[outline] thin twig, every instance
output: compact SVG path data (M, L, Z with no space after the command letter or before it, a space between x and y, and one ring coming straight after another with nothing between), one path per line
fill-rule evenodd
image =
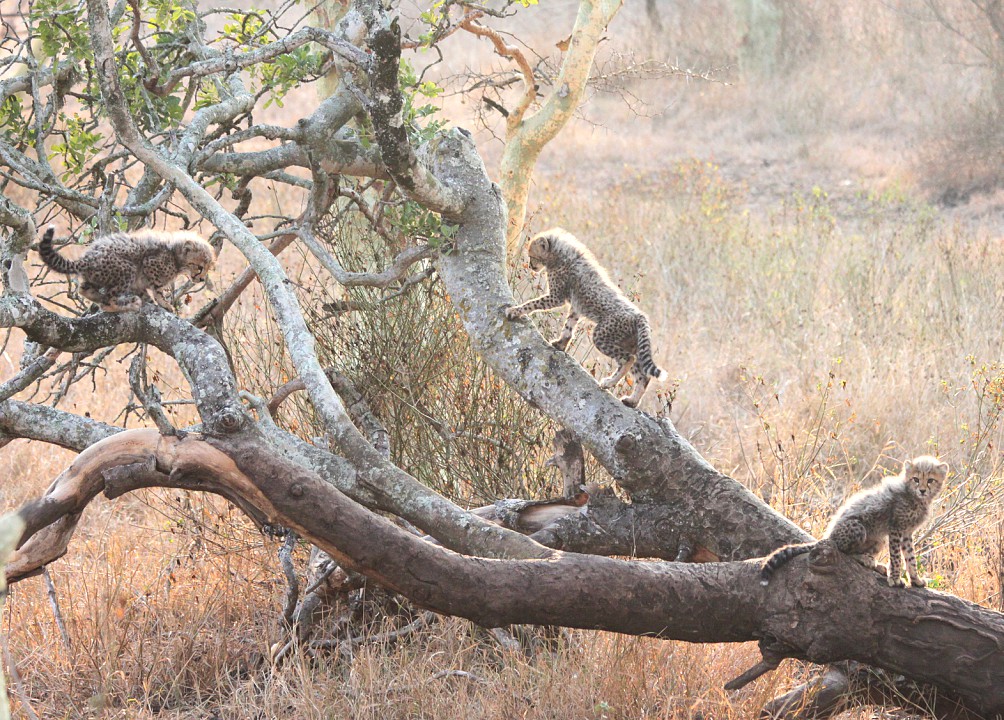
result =
M506 117L507 133L511 135L522 121L523 117L536 96L537 87L533 71L525 56L519 48L513 45L507 44L500 34L495 30L482 25L472 18L467 16L459 25L474 35L488 38L493 43L496 53L512 60L517 64L523 79L524 88L523 94L514 110L510 111Z
M278 550L278 556L287 584L286 596L283 613L283 620L288 627L292 627L299 595L299 583L292 560L292 553L299 538L295 532L288 529L285 540Z
M47 565L42 572L43 577L46 584L48 597L53 610L54 619L59 630L65 646L68 651L71 647L71 641L65 625L54 584L49 573Z

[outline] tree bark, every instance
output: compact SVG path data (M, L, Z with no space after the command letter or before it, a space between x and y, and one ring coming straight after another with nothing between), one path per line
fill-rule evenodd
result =
M810 537L707 462L670 424L625 406L605 391L568 355L554 349L527 323L505 321L503 310L514 302L506 277L507 220L504 196L489 180L470 135L455 129L414 150L399 113L399 32L373 0L360 0L373 56L323 31L306 32L296 40L323 42L371 82L357 102L336 94L302 124L281 133L297 139L270 152L267 162L310 162L313 145L336 137L358 103L370 112L383 167L371 172L391 177L410 197L456 224L458 230L435 264L474 346L498 376L580 441L631 496L631 504L600 502L538 530L549 545L676 558L700 547L706 558L734 561L699 566L632 562L558 552L464 512L394 465L357 429L317 358L313 336L281 265L235 215L226 211L192 176L192 168L213 160L196 152L209 127L255 106L238 73L228 74L221 103L198 110L171 155L140 135L122 95L105 0L87 0L95 71L116 137L155 175L176 189L239 248L263 286L293 364L325 431L343 455L305 443L272 424L261 400L256 422L244 403L218 343L160 308L68 320L42 310L10 272L0 304L0 326L21 327L31 339L64 350L88 350L129 341L154 343L176 358L191 385L205 434L163 437L152 430L120 432L61 412L0 401L0 433L89 448L56 480L45 497L21 509L29 528L6 573L12 579L28 576L65 551L83 507L100 491L111 497L139 487L162 485L217 492L260 522L288 526L339 561L428 607L490 626L517 623L556 624L705 642L759 640L766 658L755 671L768 670L786 656L822 662L858 660L957 692L966 708L987 716L1002 712L1004 632L1001 615L938 592L887 588L878 577L826 549L791 562L767 589L760 587L756 563L734 562L763 555L780 545ZM1 246L4 263L22 255L34 230L29 217L0 203L0 213L18 232ZM451 550L420 540L362 506L397 513L428 531ZM204 45L205 57L179 74L226 67L230 60ZM596 526L615 533L618 541L603 544L589 534ZM541 114L533 138L546 138L552 124ZM559 104L563 113L575 104L571 86ZM374 164L373 152L351 157Z

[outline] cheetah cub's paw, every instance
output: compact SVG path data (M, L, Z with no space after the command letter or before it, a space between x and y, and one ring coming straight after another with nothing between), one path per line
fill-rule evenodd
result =
M889 576L888 579L888 583L890 587L904 588L907 587L907 583L901 578L896 578Z
M566 351L570 339L564 339L559 337L559 338L552 340L550 344L554 348L560 351Z
M636 408L638 404L639 400L635 398L630 395L619 398L625 406L632 408Z
M525 317L524 313L517 307L512 306L505 309L505 315L508 320L516 320Z
M921 577L911 578L911 585L914 587L918 587L922 588L927 587L928 583L928 579Z

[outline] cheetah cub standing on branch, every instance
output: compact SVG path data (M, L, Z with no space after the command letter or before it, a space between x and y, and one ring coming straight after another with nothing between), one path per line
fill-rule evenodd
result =
M571 306L562 334L550 344L560 350L565 351L581 316L594 321L593 342L598 350L619 363L618 370L598 383L602 389L612 388L630 371L634 386L633 392L621 400L630 408L638 405L652 377L665 381L667 374L655 365L651 350L649 321L646 315L631 303L610 279L591 252L569 233L557 227L534 236L528 247L529 264L534 273L546 268L549 290L547 295L506 310L506 317L511 320L521 318L533 312L555 308L568 302Z
M930 456L920 456L905 462L900 475L887 477L877 486L856 493L844 502L831 521L822 541L829 541L844 553L852 555L865 566L885 572L885 568L875 562L874 556L880 551L882 539L888 538L890 561L887 578L890 586L905 587L901 551L906 557L906 571L913 586L924 587L927 582L918 574L912 534L928 518L933 500L942 489L948 472L948 465ZM817 542L782 547L766 558L761 571L761 584L767 585L775 570L796 556L811 551Z
M116 233L99 238L89 245L80 259L75 261L63 257L53 247L54 228L48 227L39 244L39 253L45 264L58 273L81 275L80 294L99 304L102 310L113 312L136 310L140 308L148 290L152 290L156 301L160 306L173 311L168 296L175 278L183 272L196 282L205 281L215 261L215 252L211 245L196 235L186 232L161 232L146 230L130 233Z

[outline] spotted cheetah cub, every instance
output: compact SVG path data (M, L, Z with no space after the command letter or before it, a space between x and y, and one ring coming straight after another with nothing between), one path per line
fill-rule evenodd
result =
M215 253L211 245L193 233L144 230L133 233L116 233L98 238L89 245L79 260L68 260L52 247L54 228L48 227L39 244L39 253L44 263L57 272L81 276L80 293L88 299L98 303L103 311L120 312L139 309L147 296L146 291L151 289L157 304L173 311L169 299L174 279L181 273L187 274L193 281L205 281L215 261Z
M549 289L547 295L506 310L506 317L511 320L521 318L533 312L551 309L569 303L570 309L561 335L552 341L552 347L565 351L581 316L596 323L592 338L596 348L619 363L618 370L598 383L602 389L612 388L630 371L634 386L633 392L621 399L626 406L637 407L652 377L665 381L667 374L655 365L651 351L649 322L647 316L630 302L611 280L591 252L571 234L557 227L534 236L528 247L529 265L534 272L546 269Z
M890 586L904 588L907 584L903 579L902 553L906 555L906 570L912 586L923 587L927 584L918 573L912 534L928 518L933 500L943 488L949 467L932 456L920 456L905 462L900 475L887 477L877 486L857 492L845 501L831 521L821 542L830 541L841 552L852 555L865 566L885 573L885 567L876 563L875 556L880 550L883 539L888 538L890 561L887 578ZM796 556L811 551L818 542L785 546L777 550L766 559L761 570L761 584L767 585L775 570Z

